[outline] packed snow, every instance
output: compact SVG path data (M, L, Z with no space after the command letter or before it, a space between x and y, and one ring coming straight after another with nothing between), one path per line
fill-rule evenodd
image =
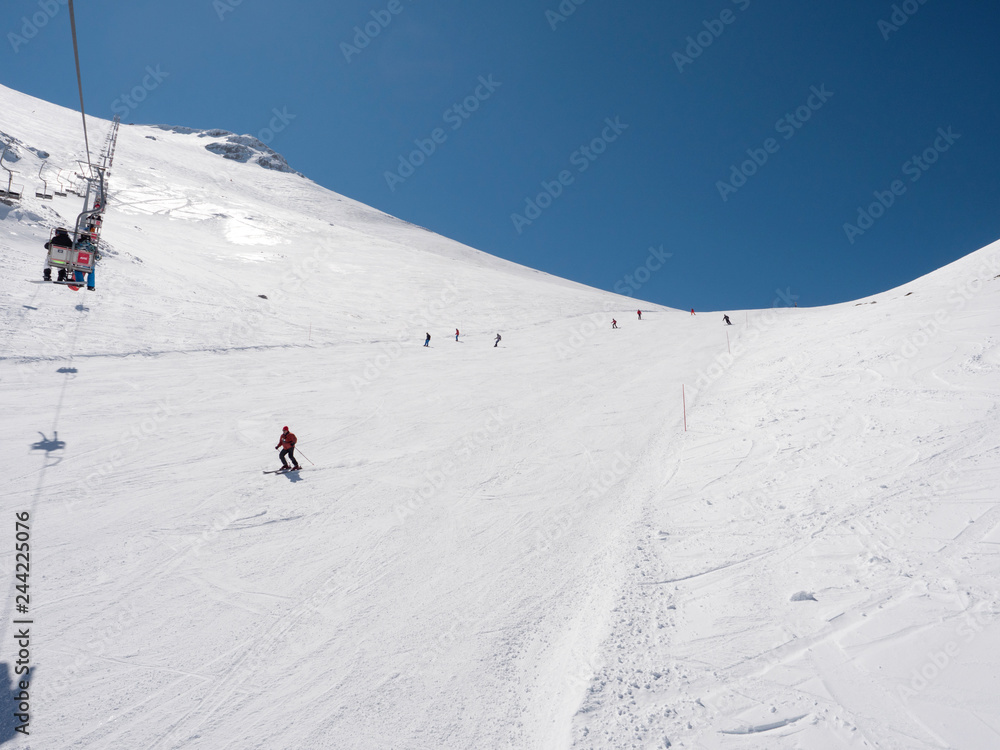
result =
M223 131L121 125L94 293L41 283L45 240L81 212L80 197L34 198L38 172L75 171L84 156L79 114L0 87L0 132L16 149L24 197L0 204L0 445L5 533L0 559L7 584L0 655L10 688L0 721L0 742L29 749L442 748L979 749L1000 748L1000 320L1000 242L884 295L823 308L798 309L784 292L765 310L680 311L592 289L486 255L328 191L295 172L261 168L255 145ZM30 735L17 733L17 624L30 616ZM30 513L30 613L15 610L15 513ZM282 425L298 435L301 473L272 474ZM88 117L92 148L103 141L111 123ZM211 140L253 150L234 161Z

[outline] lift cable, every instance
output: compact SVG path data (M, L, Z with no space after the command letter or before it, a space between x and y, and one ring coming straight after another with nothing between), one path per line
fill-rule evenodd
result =
M82 85L82 79L79 56L74 8L73 0L68 0L68 5L71 27L77 78L80 97L81 113L83 120L83 128L87 157L88 164L93 171L93 167L91 161L84 106L84 101Z

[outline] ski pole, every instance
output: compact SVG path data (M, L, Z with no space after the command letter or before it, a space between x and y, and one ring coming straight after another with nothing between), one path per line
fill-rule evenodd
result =
M298 451L299 455L300 455L308 461L309 461L310 464L315 465L314 462L313 462L305 456L304 455L301 451Z

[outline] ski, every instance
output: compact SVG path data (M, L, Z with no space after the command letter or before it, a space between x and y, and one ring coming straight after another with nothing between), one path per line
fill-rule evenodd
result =
M289 473L302 470L300 466L299 468L279 469L271 471L264 470L262 473L265 474L280 474Z

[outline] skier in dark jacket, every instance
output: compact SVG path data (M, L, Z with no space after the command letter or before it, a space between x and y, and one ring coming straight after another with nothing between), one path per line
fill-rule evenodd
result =
M58 247L69 248L73 248L73 242L68 233L68 230L62 227L58 227L53 238L49 242L45 243L44 248L49 251L52 246ZM51 266L47 255L46 264L42 274L45 281L51 281ZM59 267L58 280L62 281L65 280L65 269Z
M431 336L428 331L425 335L426 335L424 346L427 347L429 346L429 343L431 339Z
M501 334L497 333L494 346L496 348L501 340Z
M289 466L286 462L286 455L293 463L292 470L299 470L300 467L294 455L294 450L297 439L295 435L289 431L289 427L283 426L283 431L278 444L275 449L282 448L279 456L284 470L288 470Z
M725 313L723 317L725 325L732 325L728 315L726 314Z
M51 241L45 244L45 249L49 250L51 246L71 248L73 247L73 242L68 233L68 230L62 227L58 227L55 232L55 234Z

